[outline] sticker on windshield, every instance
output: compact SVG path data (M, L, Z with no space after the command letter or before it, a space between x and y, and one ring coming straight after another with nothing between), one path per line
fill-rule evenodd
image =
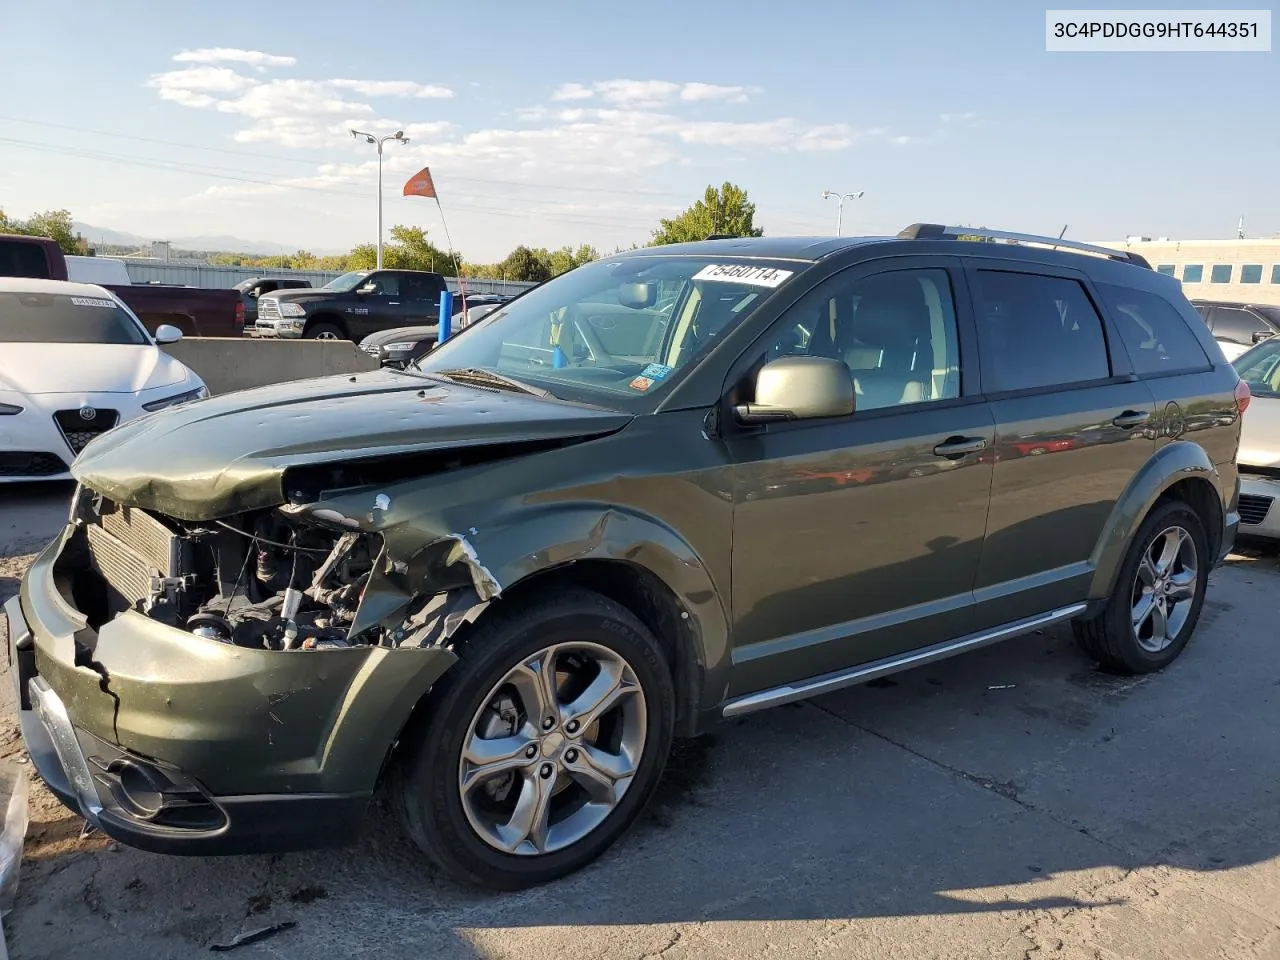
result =
M641 375L633 379L629 384L630 388L641 392L645 392L655 384L656 380L650 377Z
M669 375L673 368L670 366L658 363L652 363L644 368L640 375L641 377L653 380L660 380Z
M115 309L117 305L114 300L95 298L71 297L70 300L73 305L82 306Z
M719 265L713 264L705 267L691 279L696 280L738 283L771 288L775 288L793 275L793 271L750 265Z

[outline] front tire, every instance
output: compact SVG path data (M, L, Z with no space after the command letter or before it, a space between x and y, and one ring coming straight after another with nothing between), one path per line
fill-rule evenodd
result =
M309 339L332 340L347 339L347 335L338 325L327 322L318 322L307 328L303 338Z
M393 796L408 834L436 865L461 882L503 890L520 889L565 876L599 857L635 820L661 778L673 736L675 701L670 671L656 639L629 610L597 594L577 589L556 592L529 605L497 606L455 650L460 660L432 690L425 714L402 739L406 753L397 765Z
M1072 624L1078 644L1106 669L1123 674L1143 674L1164 668L1179 656L1191 638L1203 606L1210 564L1210 551L1204 525L1197 513L1183 501L1170 501L1156 507L1142 524L1130 547L1106 607L1095 617Z

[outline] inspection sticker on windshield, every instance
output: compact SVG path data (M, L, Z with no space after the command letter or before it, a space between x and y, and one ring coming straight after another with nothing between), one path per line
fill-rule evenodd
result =
M696 280L737 283L773 288L777 287L792 275L793 271L758 266L742 265L717 265L713 264L705 267L691 279Z
M642 392L646 391L652 387L657 381L653 378L641 375L633 379L629 384L630 388Z
M102 299L98 298L70 297L72 305L82 306L115 309L117 305L113 300Z
M653 380L660 380L669 375L673 368L670 366L658 363L651 363L642 370L641 377Z

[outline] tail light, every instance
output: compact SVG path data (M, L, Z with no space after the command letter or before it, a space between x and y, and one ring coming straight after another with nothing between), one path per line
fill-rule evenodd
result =
M1234 391L1234 396L1238 414L1242 415L1249 406L1251 399L1251 391L1246 381L1240 380L1237 384Z
M237 301L235 307L235 326L239 329L243 329L245 320L245 309L243 301Z

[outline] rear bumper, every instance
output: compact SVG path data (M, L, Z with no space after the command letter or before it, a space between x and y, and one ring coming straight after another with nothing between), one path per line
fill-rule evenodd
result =
M287 851L346 845L358 837L371 793L215 796L176 767L131 753L74 726L64 701L35 670L34 639L16 596L4 605L8 622L10 672L16 687L21 731L33 765L51 792L66 806L115 839L141 849L168 854L217 855Z

